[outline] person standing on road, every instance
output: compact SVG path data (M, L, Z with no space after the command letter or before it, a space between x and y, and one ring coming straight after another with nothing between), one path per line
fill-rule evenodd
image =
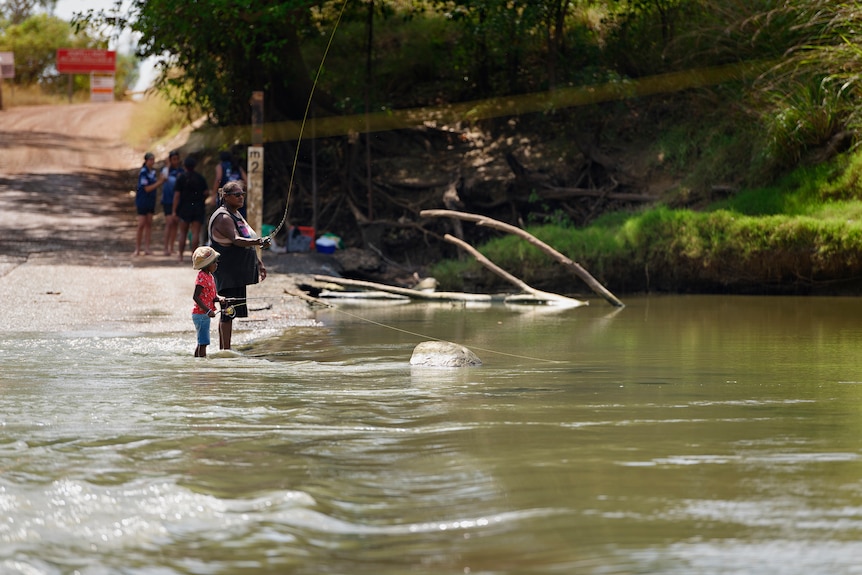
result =
M201 232L206 216L206 200L209 195L209 187L204 177L195 170L196 164L195 157L187 156L184 162L185 171L177 177L174 193L173 204L173 214L179 218L179 261L183 262L183 255L189 230L191 227L191 238L190 251L194 252L200 243Z
M165 218L164 245L163 254L169 256L172 254L176 240L179 218L173 214L173 202L176 179L183 171L180 161L180 155L178 150L172 150L169 154L167 165L162 170L162 176L164 180L162 187L162 205Z
M136 248L134 254L136 256L141 255L142 244L146 255L150 254L153 215L155 211L156 199L156 190L164 181L161 174L157 175L154 165L155 161L154 155L149 152L144 155L144 163L139 172L135 201L138 219L136 235Z
M192 311L192 318L196 329L197 345L194 352L194 357L206 357L206 350L210 342L210 334L211 318L215 317L215 304L219 303L223 310L225 303L223 299L218 297L213 273L218 267L219 253L209 246L201 246L195 250L192 257L193 261L193 268L199 271L197 275L193 296L195 305Z
M219 296L224 298L234 309L234 313L230 315L222 313L219 323L220 349L231 350L232 323L233 317L248 317L247 296L247 286L266 280L266 269L255 248L263 247L269 243L267 239L259 237L240 213L246 194L240 181L228 182L220 191L222 196L221 206L210 217L208 229L211 245L220 255L220 265L214 274Z

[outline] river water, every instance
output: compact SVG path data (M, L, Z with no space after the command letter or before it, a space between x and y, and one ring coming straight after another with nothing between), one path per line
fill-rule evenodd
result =
M191 358L191 333L0 333L0 573L7 574L574 574L762 574L862 573L862 300L848 298L671 297L627 298L627 308L616 310L602 302L571 310L414 304L382 307L349 307L318 312L323 327L297 327L245 346L240 357ZM482 367L466 369L410 368L409 357L417 342L434 338L463 343L485 360Z

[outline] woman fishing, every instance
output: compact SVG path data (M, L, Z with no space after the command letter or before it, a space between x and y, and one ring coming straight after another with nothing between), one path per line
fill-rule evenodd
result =
M258 236L239 212L243 206L246 194L240 181L231 181L221 188L222 204L211 216L208 229L211 245L220 254L218 267L214 273L218 294L232 304L234 314L221 313L219 325L220 349L231 349L232 321L234 317L248 317L246 285L256 284L266 278L266 269L255 248L266 246L269 240Z

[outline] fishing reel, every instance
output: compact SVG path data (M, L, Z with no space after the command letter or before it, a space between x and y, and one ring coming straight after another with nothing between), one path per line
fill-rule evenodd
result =
M224 308L223 308L221 312L223 316L229 319L234 319L236 316L236 310L234 306L230 305Z

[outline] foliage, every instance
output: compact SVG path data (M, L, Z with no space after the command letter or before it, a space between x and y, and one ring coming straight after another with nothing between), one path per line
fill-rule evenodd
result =
M4 0L0 5L0 28L10 25L20 24L32 16L33 16L37 7L41 7L50 13L56 4L57 0Z
M50 95L64 95L68 98L69 79L66 75L58 74L55 68L56 53L59 48L107 48L106 41L95 29L87 27L75 29L70 23L45 13L31 14L20 5L11 9L16 11L18 22L5 27L0 34L0 50L15 52L15 77L13 81L19 89L38 85L45 97L38 96L35 90L25 88L21 98L10 99L7 103L14 105L25 102L54 102ZM115 96L123 98L127 89L137 80L138 62L133 56L118 54L115 78ZM72 78L74 92L88 93L90 78L85 74L76 74ZM31 1L29 11L36 3ZM41 2L42 6L53 2Z
M663 72L677 63L675 46L679 44L679 36L692 27L696 27L703 17L704 12L702 0L620 0L611 2L606 24L608 31L604 53L607 62L619 72L629 76L636 77Z
M128 26L141 37L137 54L142 57L160 57L161 82L170 89L177 105L206 109L216 121L227 125L248 122L250 118L249 100L254 90L267 92L268 112L278 118L300 118L311 86L309 74L299 49L297 26L307 20L310 7L321 3L304 0L257 2L250 11L247 3L233 0L208 0L205 7L197 3L178 3L166 0L134 0L126 14L119 9L95 14L91 11L75 21L80 25L96 23Z
M2 96L4 108L20 106L53 105L62 105L68 103L68 93L52 92L46 91L43 87L36 84L30 85L21 85L15 86L13 90L8 90L4 87ZM89 94L82 91L74 92L72 102L84 102L89 101Z
M459 74L459 67L452 64L460 50L458 36L449 22L432 14L423 14L421 18L404 15L381 17L375 25L374 59L373 66L374 84L370 96L373 110L423 106L432 101L451 98L463 91L463 79ZM335 108L349 114L364 112L365 101L359 95L364 93L367 80L364 62L359 65L358 56L365 51L367 43L366 22L355 18L345 18L339 25L337 37L325 59L324 71L318 89L327 93L333 100ZM318 63L323 62L329 36L316 31L302 37L304 55L309 62Z
M855 3L840 3L829 0L800 0L774 1L765 0L755 3L708 3L714 25L702 29L706 37L722 40L707 50L693 51L691 59L708 52L726 60L738 59L740 55L772 62L772 67L752 84L748 100L749 109L753 118L764 130L760 144L765 168L771 175L791 168L803 159L806 152L825 143L834 135L844 129L859 130L860 120L857 103L861 95L859 82L862 65L859 47L862 12Z
M136 104L135 121L129 126L129 130L124 136L128 143L136 149L145 149L153 147L153 143L161 139L168 139L176 135L182 127L188 125L188 119L184 112L172 106L167 98L160 93L155 92L149 94Z
M15 83L24 85L47 81L57 73L52 72L58 48L76 48L99 47L99 41L88 35L85 31L74 33L69 23L56 17L45 14L37 14L27 18L20 23L8 26L0 37L0 50L15 52Z
M859 197L858 179L862 153L831 164L800 168L770 187L748 190L702 211L657 206L633 213L608 213L589 227L578 229L555 226L528 227L528 231L581 264L614 291L739 291L761 293L782 293L858 276L862 270L862 201ZM548 276L566 277L548 257L512 235L495 239L480 247L480 251L501 267L530 283L548 281ZM469 277L478 273L473 262L448 263L443 278ZM497 289L500 283L486 274L473 282ZM436 266L430 272L441 281L441 289L451 289L437 274ZM843 198L836 197L843 190Z
M115 85L114 94L116 99L121 100L126 98L126 92L132 89L137 83L139 76L139 63L136 57L131 54L116 53Z

